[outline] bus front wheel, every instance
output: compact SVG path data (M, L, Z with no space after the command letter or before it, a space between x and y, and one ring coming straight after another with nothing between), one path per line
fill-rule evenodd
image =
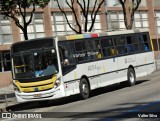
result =
M134 70L132 69L134 68L129 68L128 71L127 76L128 78L128 82L127 80L128 85L126 86L131 86L135 85L136 81L136 75Z
M80 87L80 95L82 99L86 99L89 98L90 88L89 90L89 85L86 79L84 78L82 78L80 82L79 89Z

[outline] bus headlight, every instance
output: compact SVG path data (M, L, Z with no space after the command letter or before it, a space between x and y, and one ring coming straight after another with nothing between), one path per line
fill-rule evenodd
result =
M60 80L58 79L57 79L54 84L54 88L57 88L60 84Z
M13 87L15 91L20 91L18 87L15 83L13 83Z

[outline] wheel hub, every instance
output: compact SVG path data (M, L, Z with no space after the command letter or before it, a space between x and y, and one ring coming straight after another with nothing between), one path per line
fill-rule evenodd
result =
M87 94L88 92L86 84L83 84L82 86L82 90L84 94Z
M133 83L135 81L134 74L132 73L130 73L130 81Z

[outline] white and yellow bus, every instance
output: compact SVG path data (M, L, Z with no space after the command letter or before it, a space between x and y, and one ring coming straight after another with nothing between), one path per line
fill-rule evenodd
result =
M155 64L153 48L152 44L148 30L134 30L114 31L98 33L90 33L75 35L64 36L48 38L35 39L27 41L19 42L12 45L11 50L12 69L13 83L15 91L17 102L21 102L43 100L48 100L66 97L71 95L78 94L84 99L88 98L91 90L113 84L118 83L124 83L129 86L135 85L137 77L141 77L147 75L151 73L155 70Z

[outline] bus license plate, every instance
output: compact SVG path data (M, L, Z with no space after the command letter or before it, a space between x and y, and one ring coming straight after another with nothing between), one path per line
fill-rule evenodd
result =
M34 97L42 97L42 94L34 94Z

